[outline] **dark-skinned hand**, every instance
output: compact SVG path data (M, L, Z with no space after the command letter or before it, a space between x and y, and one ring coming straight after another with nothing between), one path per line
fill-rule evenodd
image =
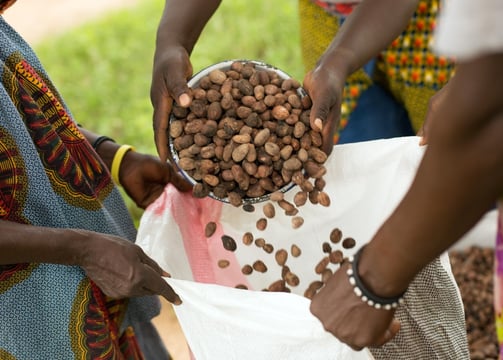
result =
M353 291L353 286L349 283L346 271L349 266L348 263L344 263L334 274L328 281L324 287L313 297L310 307L311 312L320 320L326 330L331 333L342 342L345 343L355 350L360 350L366 347L377 347L383 345L394 337L400 329L400 323L394 317L394 311L390 310L376 309L363 302Z
M159 197L168 183L172 184L179 190L185 192L191 190L192 186L174 170L168 161L162 161L158 158L147 154L143 154L133 151L128 151L124 157L120 167L119 176L120 182L128 196L135 202L138 207L144 209Z
M422 127L418 133L421 138L420 145L427 145L428 141L428 137L429 131L431 124L431 119L436 119L435 113L439 107L441 107L445 99L450 87L449 88L450 81L441 89L430 98L429 104L424 122L423 123Z
M85 237L86 246L79 259L78 263L83 269L88 277L108 296L112 298L124 298L151 295L160 295L173 304L181 304L179 297L163 278L163 276L169 276L155 261L146 255L140 247L131 242L116 236L81 230L75 230Z
M173 99L181 106L186 107L190 106L192 99L191 93L187 85L187 81L192 75L193 69L186 49L180 46L175 46L171 47L166 47L162 51L158 49L155 54L154 59L154 64L150 95L152 104L154 109L153 118L154 138L157 150L161 161L165 162L169 157L167 132L169 123L169 116L172 110Z
M323 140L323 149L327 154L331 153L333 146L333 137L339 126L340 118L340 111L342 98L342 94L344 86L344 80L339 78L332 72L325 67L318 67L306 74L303 82L303 86L313 101L310 116L310 122L311 128L316 130L321 131Z

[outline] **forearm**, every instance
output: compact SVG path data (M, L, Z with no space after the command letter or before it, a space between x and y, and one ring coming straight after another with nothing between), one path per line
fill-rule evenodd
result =
M47 263L71 265L78 265L83 257L85 252L85 243L89 233L81 230L50 228L21 224L5 220L0 220L0 232L2 235L0 238L0 264L4 265L8 264L27 263Z
M503 111L499 97L503 90L500 79L503 71L500 66L503 56L494 56L483 59L479 59L469 64L460 64L444 103L439 108L431 128L429 144L412 186L395 211L378 231L364 252L362 258L360 272L372 288L385 290L381 295L392 295L404 290L416 274L429 262L448 248L477 223L483 214L492 207L503 192L503 143L501 139L503 132Z
M220 4L221 0L167 0L165 6L158 30L157 35L157 48L161 43L164 47L167 44L181 44L187 51L190 54L195 44L206 24Z
M318 63L330 67L346 77L361 67L385 48L405 29L417 6L419 0L405 0L401 1L391 0L367 0L359 4L347 18Z
M102 142L94 148L109 170L111 168L113 159L115 154L120 146L120 144L118 144L113 141L108 140ZM84 128L79 128L82 133L85 137L91 144L95 144L95 142L100 136Z

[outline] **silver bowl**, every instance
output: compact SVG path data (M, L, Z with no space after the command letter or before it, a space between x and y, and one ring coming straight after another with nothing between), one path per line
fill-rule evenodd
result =
M213 64L201 70L191 77L187 83L190 88L194 88L198 86L200 80L214 70L229 70L234 62L253 63L257 69L273 71L279 75L283 79L288 79L292 77L280 69L264 62L254 60L238 59L228 60ZM174 142L172 137L168 135L169 143L169 147L172 159L181 174L190 184L194 185L200 183L179 166L179 156L177 151L174 146ZM268 193L261 196L252 198L248 197L242 197L243 205L260 203L269 200L272 193ZM285 193L290 190L296 185L292 182L275 191ZM216 196L211 190L208 195L211 198L226 203L230 203L229 199ZM297 89L297 91L300 97L307 96L305 90L301 87ZM174 115L172 113L170 117L170 122L174 119Z

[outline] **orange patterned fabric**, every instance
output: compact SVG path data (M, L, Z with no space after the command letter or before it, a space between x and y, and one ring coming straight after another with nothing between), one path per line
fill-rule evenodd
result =
M357 105L360 95L373 83L378 83L388 89L393 95L406 109L414 131L420 130L424 120L430 99L454 74L454 64L453 60L434 54L431 48L432 38L440 5L440 0L423 0L418 3L418 7L403 33L388 46L375 60L375 71L370 77L361 69L350 76L346 83L341 111L341 129L345 126L352 112ZM306 71L311 70L332 40L345 18L356 5L350 2L343 8L343 4L324 6L324 1L312 0L299 0L299 8L301 35L302 56Z

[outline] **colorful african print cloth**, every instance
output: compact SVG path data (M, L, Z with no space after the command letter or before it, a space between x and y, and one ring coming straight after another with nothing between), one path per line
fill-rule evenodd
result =
M0 109L0 220L56 228L77 228L113 234L135 241L136 230L118 189L113 185L108 171L91 146L83 137L72 117L29 45L0 17L0 64L1 68ZM126 301L109 299L87 278L80 267L33 263L0 266L0 355L0 359L137 359L142 358L130 324L139 321L148 321L160 311L157 297L136 298Z
M418 7L403 33L396 39L370 63L368 69L360 69L350 76L346 83L342 105L340 130L345 127L357 105L361 94L373 84L380 84L389 91L393 96L406 110L414 132L420 130L427 112L429 100L450 78L454 72L454 62L445 57L435 55L430 48L437 15L439 8L439 0L424 0L419 2ZM314 0L299 0L302 54L306 71L313 69L317 61L326 49L346 18L357 5L353 1L345 4ZM337 134L334 139L335 144L339 138Z

